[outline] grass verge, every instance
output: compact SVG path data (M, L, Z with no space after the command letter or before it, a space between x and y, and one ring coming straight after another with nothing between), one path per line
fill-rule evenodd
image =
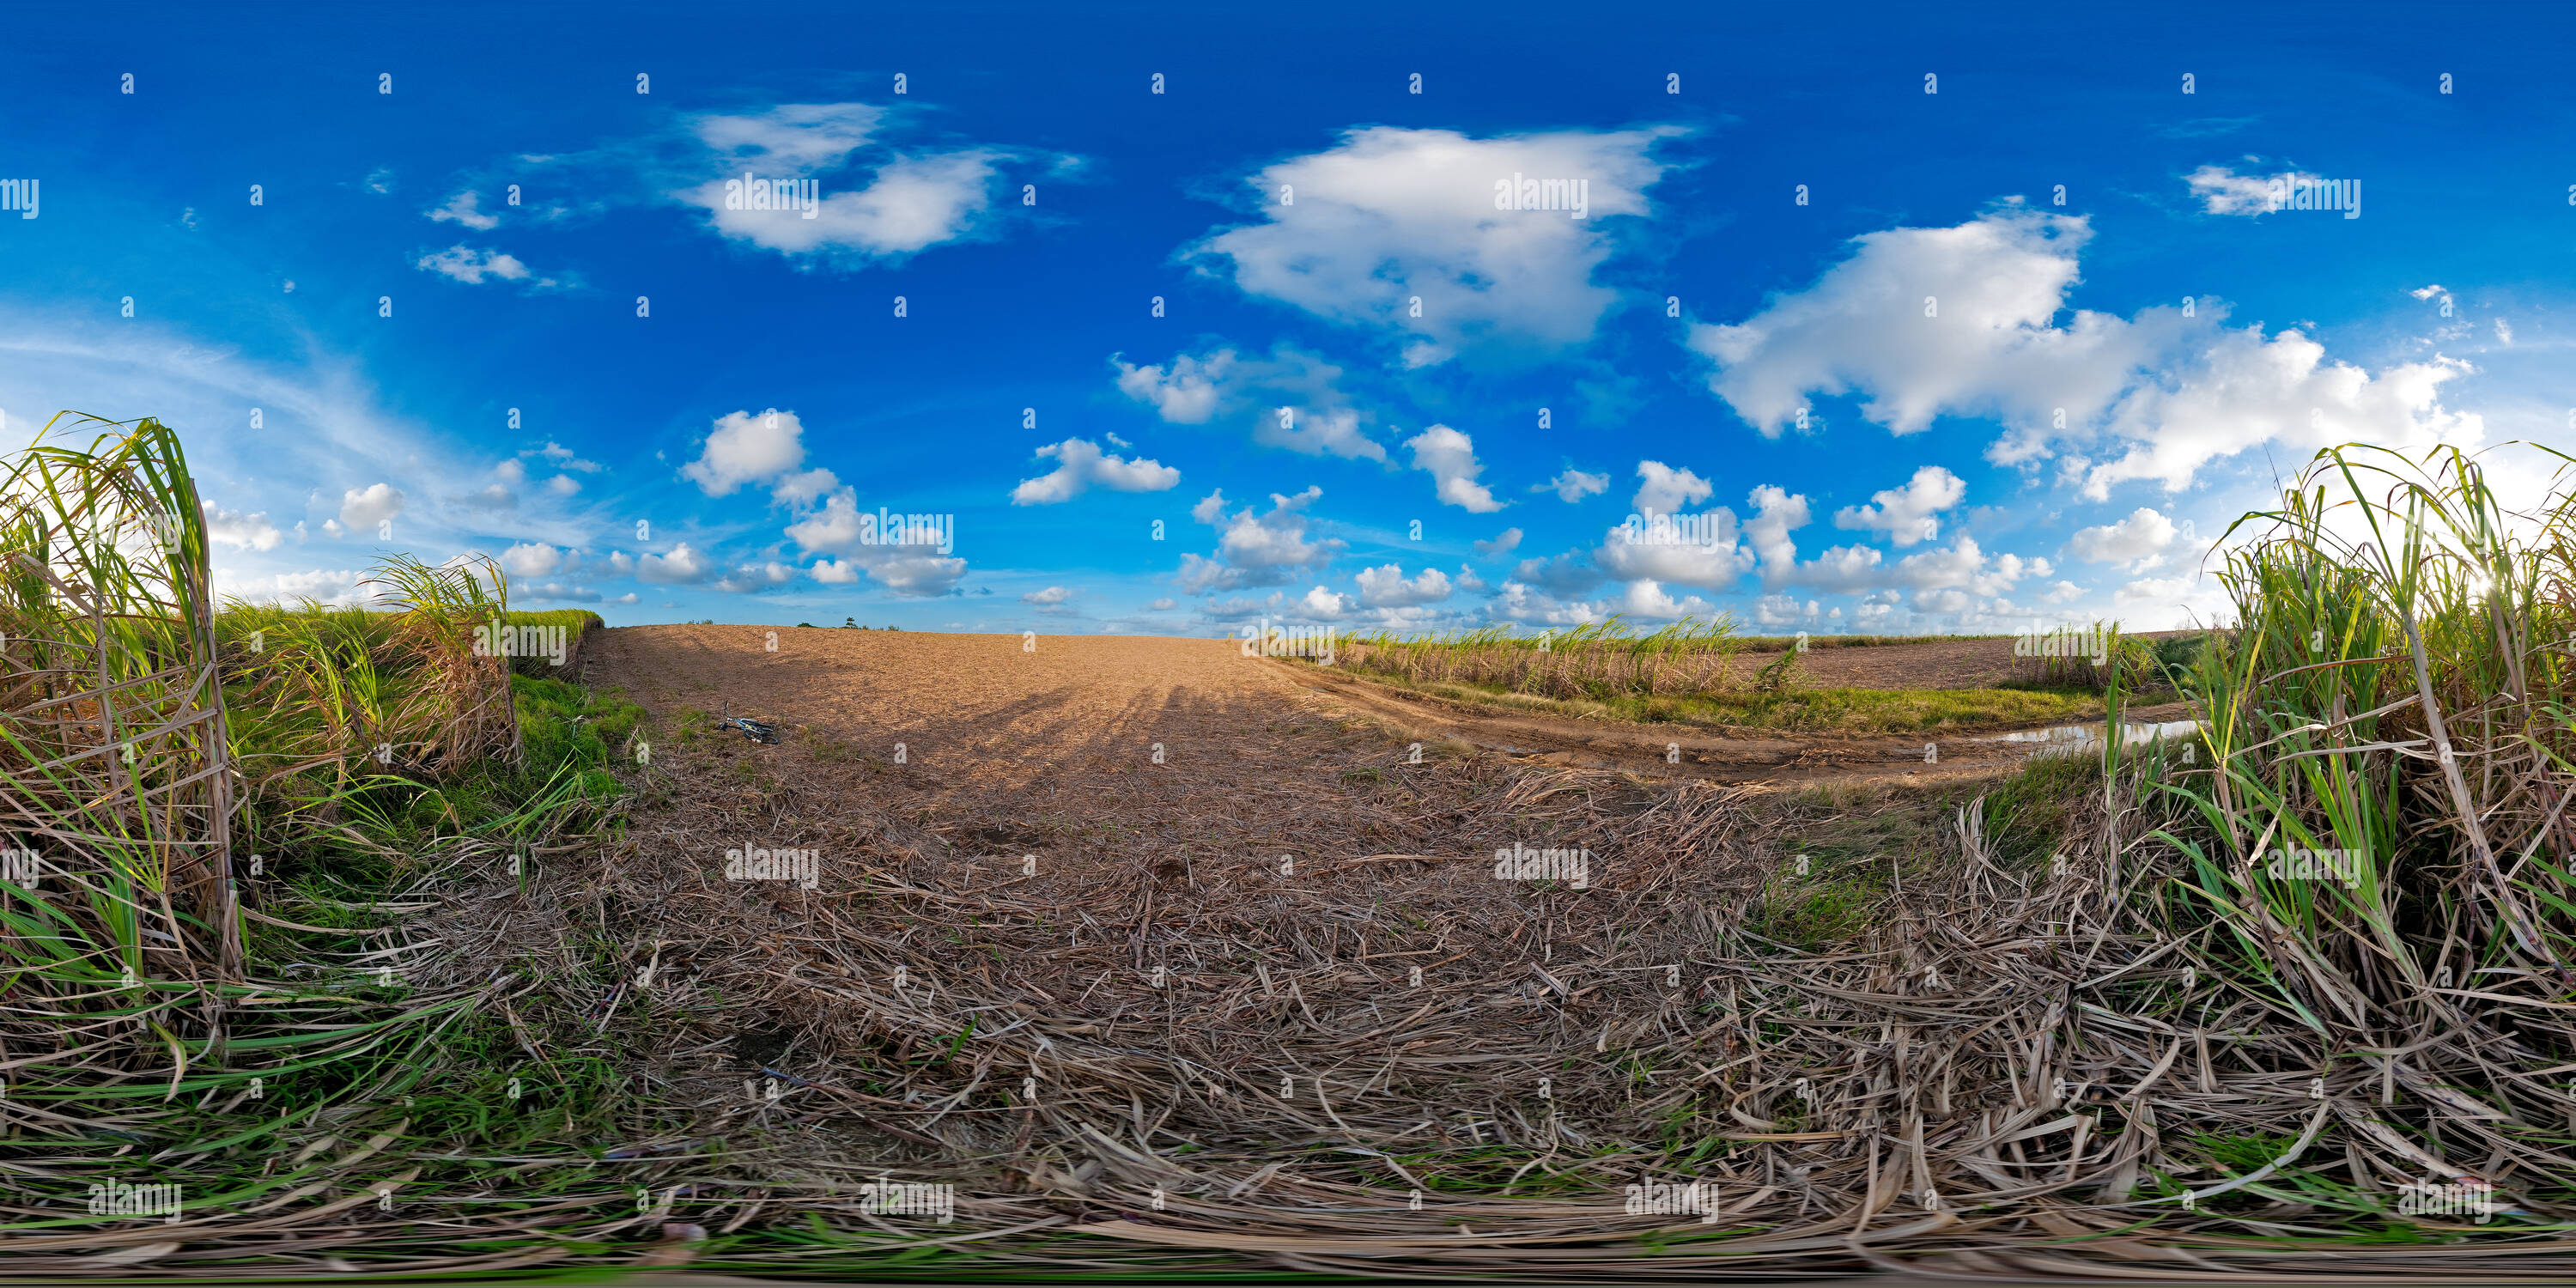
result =
M1794 689L1771 693L1751 692L1639 695L1562 699L1455 681L1409 681L1373 673L1368 679L1422 694L1491 708L1582 719L1685 724L1722 731L1848 734L1969 733L2050 723L2100 720L2106 707L2099 693L2068 689Z

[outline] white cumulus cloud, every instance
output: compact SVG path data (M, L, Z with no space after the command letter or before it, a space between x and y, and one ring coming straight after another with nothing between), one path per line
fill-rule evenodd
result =
M1948 228L1899 228L1860 236L1850 257L1824 272L1809 289L1774 296L1762 311L1738 325L1694 325L1688 343L1713 362L1710 387L1749 423L1775 437L1814 393L1863 395L1866 416L1900 434L1922 431L1939 415L1988 417L2006 426L1986 455L1997 464L2021 465L2065 454L2060 467L2096 500L2122 481L2151 480L2178 491L2212 462L2276 441L2303 451L2354 440L2398 447L2473 442L2484 434L2479 416L2444 410L2440 386L2472 369L2443 356L2372 372L2327 358L2323 346L2295 329L2266 336L2259 327L2228 328L2224 301L2201 299L2188 317L2177 304L2149 307L2130 319L2077 308L2059 325L2090 228L2081 217L2043 214L2015 206Z
M1059 461L1055 471L1020 482L1011 495L1013 505L1046 505L1072 500L1094 484L1115 491L1132 492L1165 491L1177 485L1181 472L1147 458L1127 459L1103 452L1097 443L1070 437L1059 443L1039 447L1034 455Z
M1385 450L1362 429L1364 414L1340 388L1344 369L1285 344L1274 346L1269 357L1247 357L1228 347L1197 355L1179 353L1167 364L1135 365L1113 355L1117 388L1130 398L1150 406L1167 422L1187 424L1220 423L1248 428L1255 442L1305 454L1385 461Z
M1960 478L1938 465L1922 466L1905 486L1875 493L1869 506L1844 508L1835 514L1837 528L1885 533L1892 545L1901 548L1938 538L1940 513L1958 504L1964 498L1965 484Z
M1342 616L1348 606L1346 597L1321 585L1311 586L1306 595L1299 600L1299 606L1304 613L1312 617L1328 620Z
M697 484L707 497L729 496L745 484L784 479L797 469L804 459L801 422L794 411L782 412L772 408L758 414L738 410L718 418L697 459L682 466L679 474Z
M1713 485L1686 468L1676 469L1654 460L1641 460L1635 473L1643 481L1632 502L1640 516L1649 512L1668 514L1681 512L1689 505L1709 499L1713 491Z
M1681 131L1667 128L1601 132L1574 130L1477 138L1451 130L1376 126L1350 130L1335 147L1269 164L1249 180L1260 221L1214 233L1183 254L1202 272L1227 278L1248 294L1281 301L1335 322L1390 331L1403 339L1407 365L1433 365L1473 346L1550 352L1584 344L1617 297L1592 275L1617 249L1606 219L1649 213L1645 192L1667 169L1649 155L1657 141ZM1497 185L1515 181L1583 180L1584 211L1497 209Z
M2189 539L2189 523L2179 526L2154 508L2140 507L2117 523L2080 529L2067 542L2067 552L2089 563L2126 564L2142 568L2158 561L2181 540Z
M1458 506L1472 513L1492 513L1504 507L1486 487L1476 481L1481 468L1474 455L1472 441L1467 434L1443 425L1434 425L1404 443L1411 453L1415 468L1430 472L1435 477L1437 498L1443 503Z
M1405 607L1442 601L1452 594L1452 585L1447 575L1435 568L1426 568L1409 582L1403 575L1399 565L1390 563L1381 567L1365 569L1356 575L1355 581L1361 603L1372 608Z
M216 543L250 550L265 551L275 548L282 541L282 533L270 522L266 512L242 513L230 511L209 501L200 501L207 536Z
M644 554L636 559L635 573L641 580L657 584L678 585L695 584L706 580L715 570L711 561L702 553L685 542L681 542L667 555Z
M548 544L519 543L506 548L498 558L501 567L512 577L530 578L548 575L563 565L562 551Z
M846 584L855 579L855 570L864 570L873 580L902 596L925 597L950 594L968 569L967 560L939 550L936 545L890 545L874 539L873 514L863 516L858 508L854 489L843 485L825 497L822 505L786 528L784 534L807 553L841 557L823 560L810 571L817 580L830 584Z
M1616 528L1592 554L1593 564L1606 575L1619 579L1684 585L1722 591L1730 588L1755 567L1755 555L1739 541L1736 516L1729 508L1719 507L1705 514L1703 540L1665 543L1625 540Z
M773 560L759 563L744 563L713 582L713 589L730 593L747 593L786 584L794 579L796 569L780 562Z
M1272 494L1270 511L1258 515L1249 507L1225 516L1221 495L1213 493L1192 510L1193 516L1220 529L1215 558L1185 553L1176 581L1185 594L1287 584L1298 570L1321 568L1347 544L1338 539L1309 540L1304 509L1322 495L1320 487L1312 486L1295 496Z
M401 513L405 502L404 494L387 483L379 482L362 489L352 489L345 492L337 521L344 530L357 530L376 527Z

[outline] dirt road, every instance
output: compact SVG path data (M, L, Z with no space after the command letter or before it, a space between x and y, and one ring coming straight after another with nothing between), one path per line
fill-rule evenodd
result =
M1428 737L1462 740L1488 751L1550 763L1632 771L1650 777L1690 777L1728 783L1790 783L1895 777L1929 779L1978 776L2020 763L2026 747L1980 739L1798 734L1725 737L1684 726L1581 720L1495 710L1411 693L1349 674L1318 667L1297 667L1294 675L1313 693Z

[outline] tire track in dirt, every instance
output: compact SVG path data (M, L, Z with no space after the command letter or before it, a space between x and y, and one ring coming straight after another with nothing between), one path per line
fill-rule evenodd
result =
M2021 755L2003 746L1962 740L1938 742L1938 761L1926 763L1925 740L1895 737L1830 738L1814 736L1726 737L1680 725L1652 726L1498 711L1414 693L1321 668L1274 661L1271 665L1294 669L1295 678L1310 691L1433 740L1455 739L1504 756L1581 767L1625 770L1652 777L1692 777L1730 784L1764 782L1805 783L1859 779L1972 777L2020 763Z
M1435 739L1457 739L1496 753L1557 764L1627 770L1650 776L1684 776L1728 783L1911 779L1918 781L1976 777L2014 768L2026 760L2035 745L1996 740L2003 730L1929 736L1784 734L1770 737L1731 737L1681 725L1645 725L1506 711L1415 693L1320 666L1271 660L1306 689L1361 712ZM2169 703L2130 712L2132 720L2161 721L2189 718L2187 703ZM1927 760L1927 744L1938 758Z

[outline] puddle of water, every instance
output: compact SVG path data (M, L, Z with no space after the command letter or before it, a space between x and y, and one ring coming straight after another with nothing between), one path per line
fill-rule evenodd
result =
M2083 724L2059 726L1994 735L1979 740L1993 742L2037 744L2044 748L2073 748L2097 745L2104 736L2104 726ZM2154 723L2133 722L2122 725L2122 745L2129 746L2164 739L2178 739L2200 731L2201 723L2191 720Z

